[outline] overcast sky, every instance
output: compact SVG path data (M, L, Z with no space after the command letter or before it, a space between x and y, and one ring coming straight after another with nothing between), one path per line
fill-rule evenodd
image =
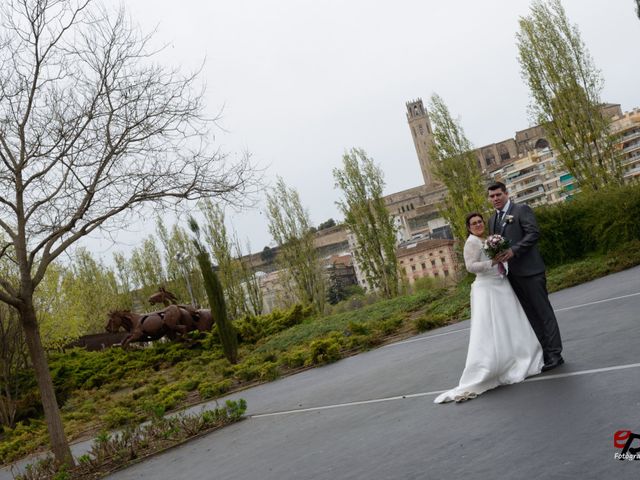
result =
M531 124L527 111L528 91L520 76L515 41L518 18L528 12L529 0L396 0L392 1L352 0L126 0L126 9L145 32L157 27L156 42L168 44L159 61L191 71L205 62L201 76L207 87L207 104L211 114L222 110L221 129L216 136L219 147L232 154L248 149L256 162L267 168L266 179L273 183L277 174L298 190L315 226L330 217L340 218L334 203L340 195L333 187L332 169L340 165L344 150L355 146L364 148L384 170L387 194L420 185L422 178L405 115L405 102L420 97L425 101L435 92L442 96L476 147L505 139ZM563 0L569 19L580 27L581 34L605 79L603 101L620 103L625 111L640 106L640 24L632 0ZM262 201L258 209L242 214L227 212L241 239L250 238L253 252L271 243ZM103 243L92 249L109 263L112 252L136 246L141 236L129 233L118 239L123 244L109 247Z

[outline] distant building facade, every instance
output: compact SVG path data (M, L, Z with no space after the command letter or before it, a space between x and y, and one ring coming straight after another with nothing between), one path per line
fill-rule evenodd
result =
M620 116L613 117L612 127L612 131L616 139L615 147L620 156L624 179L629 182L640 180L640 109L637 108Z
M422 239L411 242L407 242L400 245L396 251L399 267L410 284L421 278L431 278L446 281L448 280L455 281L459 268L454 247L454 241L449 239L438 240L428 239Z

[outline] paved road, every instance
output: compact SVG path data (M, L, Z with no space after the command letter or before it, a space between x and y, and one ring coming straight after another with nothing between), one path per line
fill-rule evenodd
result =
M626 271L551 295L564 340L565 366L516 385L498 388L464 404L433 405L436 394L457 384L465 360L469 321L435 331L230 396L248 400L250 418L108 477L115 480L146 479L302 480L307 479L500 479L640 478L640 462L614 461L613 433L621 429L640 433L640 348L640 266Z

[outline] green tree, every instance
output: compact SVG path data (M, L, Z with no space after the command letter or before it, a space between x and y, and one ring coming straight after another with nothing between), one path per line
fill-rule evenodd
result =
M208 252L200 240L200 227L195 219L192 216L189 220L189 225L195 237L193 243L197 251L197 259L202 275L211 310L212 315L216 323L224 354L228 361L233 364L237 363L237 333L230 319L228 319L223 287L214 269Z
M326 221L321 223L318 227L318 231L325 229L327 229L335 226L336 224L335 220L332 218L330 218Z
M96 261L86 248L80 248L75 252L71 266L63 280L62 288L63 294L67 299L67 314L76 315L81 318L82 323L85 327L83 334L90 333L96 333L104 331L105 323L105 314L111 309L125 307L119 299L117 283L115 273L101 262Z
M53 264L36 291L35 302L43 344L48 348L60 348L69 342L84 334L102 332L105 325L105 315L110 309L127 307L127 303L119 294L114 272L95 260L85 248L79 248L75 253L71 264L67 266Z
M545 132L561 163L576 179L579 185L585 189L596 190L609 185L622 185L623 173L616 156L610 131L610 119L604 115L600 98L603 82L600 72L595 66L576 26L569 23L560 0L534 0L530 14L519 19L520 28L517 34L518 57L522 74L529 87L532 99L531 110L536 122L544 126Z
M157 243L154 236L150 235L144 239L142 245L134 249L131 256L130 261L132 279L138 295L138 301L146 302L147 297L157 290L159 286L166 284L166 279L162 257Z
M336 203L345 218L345 223L355 238L355 259L365 276L367 282L374 290L380 290L387 298L398 295L399 281L396 253L396 229L383 200L384 177L382 171L362 149L353 148L343 155L343 167L333 169L333 175L337 186L342 192L344 199Z
M206 296L201 276L198 271L197 253L187 231L175 223L169 232L162 219L158 217L156 231L164 250L164 263L170 290L184 303L194 302L199 305Z
M277 259L294 286L299 301L312 305L322 314L324 310L326 299L326 289L325 280L313 241L314 235L311 230L308 214L302 206L298 192L293 188L289 188L280 176L271 193L267 195L267 209L269 221L269 231L279 247Z
M464 219L469 212L487 213L489 207L487 193L478 162L471 143L465 135L462 127L458 121L453 119L446 105L440 96L433 94L430 99L429 106L429 111L433 129L433 141L430 148L430 154L433 160L433 175L447 187L447 193L441 213L450 225L454 236L460 240L464 240L468 235Z
M68 281L65 286L65 280L74 274L70 269L56 262L49 267L45 276L36 289L34 296L34 305L38 318L39 329L43 345L47 348L60 348L69 342L79 337L86 332L86 325L83 317L68 311L69 296Z
M254 271L245 256L237 235L234 235L234 247L235 255L238 260L238 265L241 282L241 286L244 291L245 299L245 314L261 315L264 309L264 300L262 290L260 286L260 282ZM249 240L247 240L246 251L251 253L251 246Z
M0 278L0 301L17 309L40 393L52 450L58 462L74 463L64 432L45 352L42 346L33 295L50 265L75 242L98 229L118 230L135 221L149 203L162 208L178 201L212 196L242 203L246 191L254 189L255 175L246 155L233 165L209 141L215 122L204 110L204 94L196 74L183 75L158 63L152 36L139 32L122 10L115 12L92 6L92 0L4 0L0 5L0 213L0 227L8 240L0 244L0 259L7 255L17 266L18 278Z
M220 205L214 204L209 200L205 200L200 203L200 208L205 218L206 222L203 228L204 232L204 237L217 265L217 273L224 290L228 313L231 319L239 318L248 311L245 294L242 284L242 272L241 262L233 255L234 240L228 232L225 222L225 214L223 209Z

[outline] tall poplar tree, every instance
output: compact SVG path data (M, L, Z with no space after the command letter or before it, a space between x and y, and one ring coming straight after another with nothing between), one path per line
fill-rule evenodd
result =
M267 194L267 209L269 221L269 231L279 247L278 260L295 287L298 299L304 303L314 305L318 312L323 313L326 301L326 283L313 241L314 237L307 212L302 206L298 192L293 188L288 187L282 178L278 177L277 182L271 193Z
M344 215L346 224L355 237L355 259L365 276L367 282L373 289L381 291L387 298L398 295L399 279L396 254L396 228L383 200L384 177L382 171L366 153L363 149L353 148L343 155L343 169L335 168L333 172L336 187L342 191L344 199L336 203Z
M529 87L532 100L531 109L535 121L543 126L550 142L563 166L573 175L582 188L596 190L606 186L623 184L623 172L616 157L610 132L610 119L604 115L600 95L603 85L603 80L584 43L577 27L569 22L560 0L536 0L532 3L530 14L519 19L520 29L517 35L518 58L521 68L522 75Z
M249 267L241 261L242 251L235 231L228 232L225 221L225 212L219 204L214 204L209 200L205 200L200 203L200 209L204 215L206 222L203 227L204 237L217 263L217 272L225 293L228 313L233 320L245 314L258 314L262 313L261 300L262 296L256 279Z
M468 213L473 212L486 213L488 209L487 191L472 144L465 135L462 127L458 121L451 116L448 108L440 96L433 94L430 99L429 106L429 112L433 130L433 142L430 149L430 153L433 160L433 175L447 187L447 195L441 213L451 226L454 236L460 240L464 240L468 234L465 223L465 218Z

